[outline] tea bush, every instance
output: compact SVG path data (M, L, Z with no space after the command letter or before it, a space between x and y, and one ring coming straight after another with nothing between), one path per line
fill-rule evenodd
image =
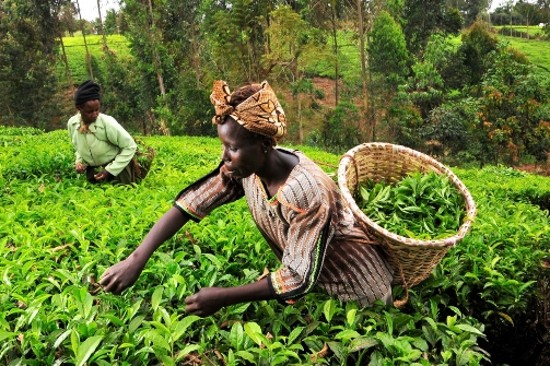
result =
M380 304L365 309L352 302L344 304L321 293L311 293L291 307L272 300L228 307L205 319L185 313L184 298L203 286L230 286L254 281L267 269L277 269L278 262L257 230L244 200L219 208L199 224L188 224L154 254L134 286L119 296L103 293L96 281L106 268L130 253L156 221L173 203L173 199L180 190L217 166L221 151L219 139L199 137L140 137L158 153L147 179L135 186L92 185L73 171L73 153L66 131L40 132L1 128L0 137L0 237L0 363L6 365L146 365L158 364L263 365L291 364L316 365L440 365L513 364L512 351L533 351L548 334L536 320L546 295L540 285L547 274L541 264L550 250L549 212L533 201L538 197L549 197L550 180L498 167L476 170L453 169L470 189L480 211L470 234L447 254L429 279L412 289L408 304L400 309ZM339 156L304 146L303 150L334 176ZM521 342L520 335L531 342L530 348ZM400 288L395 288L395 298L402 296Z

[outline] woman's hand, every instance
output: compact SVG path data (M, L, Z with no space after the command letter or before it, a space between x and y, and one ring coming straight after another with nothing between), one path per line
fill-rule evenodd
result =
M206 287L208 288L203 288L193 295L189 296L185 299L186 311L192 314L204 317L214 314L216 312L226 305L224 302L225 298L224 294L225 288L217 287Z
M110 174L107 170L103 169L102 171L94 175L94 179L97 181L102 181L106 180L109 176Z
M102 275L100 279L99 284L103 286L104 291L119 294L126 289L134 284L143 269L144 265L139 263L131 257L125 259L107 269Z
M86 170L87 166L81 162L77 162L75 165L75 169L77 173L82 173Z

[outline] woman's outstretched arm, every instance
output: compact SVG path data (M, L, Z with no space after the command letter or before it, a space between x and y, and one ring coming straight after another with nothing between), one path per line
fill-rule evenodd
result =
M103 287L105 291L119 294L126 289L134 284L141 273L145 265L156 249L174 235L190 219L175 207L171 207L155 224L137 248L125 259L107 269L101 277L99 282Z
M235 287L208 287L200 289L200 291L190 296L185 299L186 307L186 311L193 314L201 316L207 316L212 314L219 310L223 307L240 303L254 301L267 300L275 298L275 294L270 285L266 277L256 282Z

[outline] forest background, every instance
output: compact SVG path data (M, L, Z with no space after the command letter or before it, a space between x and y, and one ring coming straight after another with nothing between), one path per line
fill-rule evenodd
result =
M245 82L267 79L277 91L291 123L286 143L304 142L299 148L329 171L338 163L341 152L359 142L375 140L401 143L429 153L450 164L544 163L548 152L550 50L548 32L548 2L511 2L487 15L488 2L432 1L175 1L126 1L103 18L92 22L80 20L75 1L0 0L0 123L0 130L0 238L2 278L0 285L0 361L4 365L85 364L109 365L128 364L332 364L379 364L520 365L550 365L550 281L549 236L550 178L523 173L509 167L453 168L474 196L478 209L475 225L463 242L448 253L430 278L410 291L410 300L405 308L359 308L353 303L342 304L317 292L291 307L274 302L241 304L204 319L185 314L183 298L203 286L231 286L251 281L280 262L267 251L243 200L214 212L199 225L191 225L170 240L153 258L132 291L116 296L100 292L96 280L116 259L125 257L173 201L173 195L218 164L219 142L214 136L209 98L212 80L223 78L234 88ZM138 187L90 186L73 168L73 151L65 129L67 119L75 113L72 97L75 85L88 78L96 79L104 88L103 108L129 129L158 152L152 172Z
M146 134L214 136L216 130L211 126L212 108L209 99L212 81L224 78L233 89L244 83L268 80L278 93L290 121L287 141L319 147L338 154L361 142L384 141L402 144L430 154L449 164L534 164L547 166L550 147L550 67L543 56L535 63L516 48L507 36L523 36L542 56L550 38L550 0L510 2L488 13L491 1L348 0L298 1L242 0L215 1L211 0L130 0L120 1L118 10L108 10L103 20L100 13L94 22L83 20L78 10L78 1L54 0L4 0L0 6L0 86L4 92L0 96L0 124L40 128L47 131L64 128L67 119L75 112L72 97L76 85L86 79L94 79L103 86L103 112L113 115L133 133ZM80 62L71 57L71 39L83 40L84 50L80 46ZM92 54L89 43L94 33L100 39L102 52ZM518 32L509 25L523 24L525 28Z

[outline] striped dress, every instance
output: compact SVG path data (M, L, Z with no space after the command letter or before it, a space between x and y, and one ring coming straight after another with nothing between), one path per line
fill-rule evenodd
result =
M176 198L175 205L197 222L218 206L237 200L244 196L258 228L282 264L279 269L269 274L268 281L278 299L290 303L303 296L317 286L343 301L354 300L365 307L379 298L388 303L391 299L392 272L380 249L358 224L346 202L341 196L335 182L313 162L299 151L290 151L279 148L281 152L297 155L299 161L275 196L269 197L260 179L255 174L240 180L230 179L220 173L220 166L211 173L180 192Z

